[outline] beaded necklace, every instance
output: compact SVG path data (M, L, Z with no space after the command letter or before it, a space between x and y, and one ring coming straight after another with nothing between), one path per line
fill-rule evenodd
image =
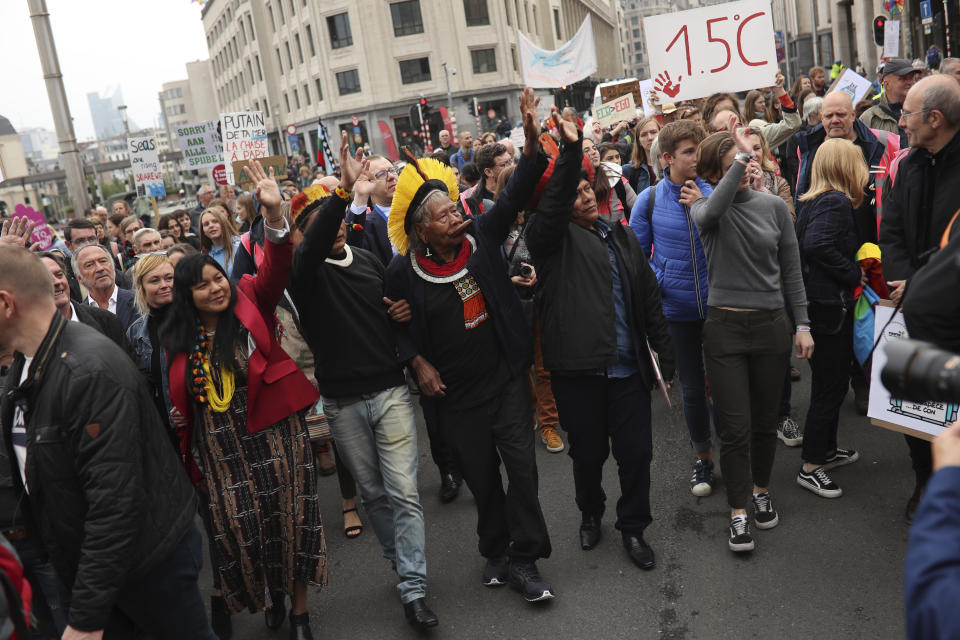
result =
M218 392L210 362L209 349L212 345L211 337L213 333L208 334L202 324L198 320L198 337L193 351L189 356L192 379L191 390L195 401L201 405L207 405L213 412L222 413L228 409L235 390L235 383L233 370L223 365L219 366L219 377L222 393Z

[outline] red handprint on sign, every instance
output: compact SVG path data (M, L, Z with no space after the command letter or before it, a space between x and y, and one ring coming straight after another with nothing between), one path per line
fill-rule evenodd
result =
M683 76L679 76L675 84L671 79L669 72L664 71L655 78L654 85L655 90L662 93L671 98L675 97L680 92L680 82Z

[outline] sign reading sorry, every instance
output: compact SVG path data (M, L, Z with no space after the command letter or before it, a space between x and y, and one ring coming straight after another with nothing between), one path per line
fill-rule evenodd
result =
M178 144L188 168L195 169L212 167L223 162L223 147L217 121L207 121L175 127L178 140Z
M267 133L263 111L251 111L249 112L237 112L221 114L221 130L223 142L223 158L227 174L227 184L235 184L233 172L233 163L239 161L265 157L268 155Z
M769 0L740 0L717 5L644 18L646 43L654 84L661 103L700 98L718 92L735 92L774 85L778 66Z
M137 195L139 197L165 197L165 190L162 172L160 166L156 140L153 136L128 137L128 148L130 155L131 168L134 175Z

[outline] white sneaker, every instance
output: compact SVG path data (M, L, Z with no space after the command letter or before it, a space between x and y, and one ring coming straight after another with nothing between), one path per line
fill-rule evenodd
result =
M803 434L798 423L789 416L782 416L778 424L777 431L778 438L787 446L794 447L801 446L803 442Z

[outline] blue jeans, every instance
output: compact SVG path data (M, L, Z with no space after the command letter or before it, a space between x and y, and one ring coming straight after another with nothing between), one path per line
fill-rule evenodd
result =
M346 398L324 398L324 411L343 461L347 464L359 487L362 503L386 558L394 562L401 581L398 587L403 604L424 596L426 584L425 537L423 512L419 499L417 484L418 452L414 412L407 386L403 385L379 392Z
M668 321L668 328L675 346L678 372L682 390L683 410L691 441L698 454L711 450L711 438L709 410L706 395L706 378L704 368L702 340L703 321L680 322ZM718 423L714 416L715 429Z
M53 625L57 638L62 635L67 625L67 617L70 605L70 595L51 564L43 560L31 540L28 538L11 543L18 554L26 576L33 588L33 612L42 626ZM34 637L47 637L34 631Z

